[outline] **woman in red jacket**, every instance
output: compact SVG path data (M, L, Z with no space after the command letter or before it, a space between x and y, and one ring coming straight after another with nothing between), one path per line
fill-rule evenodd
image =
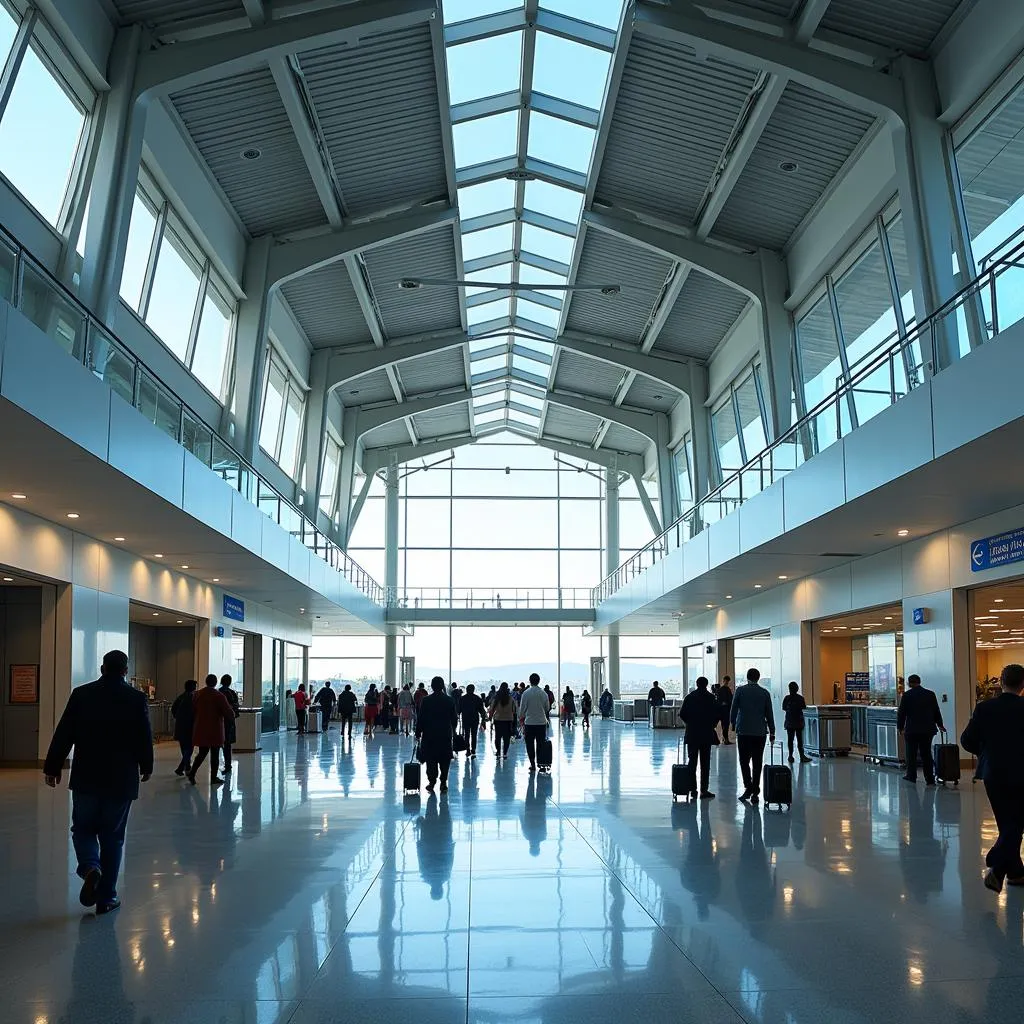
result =
M305 684L300 684L293 696L296 712L298 733L303 734L307 732L307 713L310 702L306 689Z
M234 721L234 712L230 704L221 692L217 690L218 676L211 674L206 677L204 689L193 695L193 745L198 748L198 753L189 770L188 777L192 785L196 785L196 775L206 756L210 754L211 785L218 785L224 782L218 775L220 749L225 743L225 726L228 720Z

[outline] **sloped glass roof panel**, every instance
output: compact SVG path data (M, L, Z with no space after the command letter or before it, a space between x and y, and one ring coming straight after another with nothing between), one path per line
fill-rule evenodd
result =
M543 32L537 32L533 87L536 91L598 110L602 103L611 57L608 53L569 39ZM578 10L570 16L581 18L583 10L589 8L592 0L577 4Z
M509 421L530 430L536 430L539 420L532 417L519 410L509 409L508 414Z
M513 225L511 223L492 228L461 235L463 259L467 261L511 249L513 245L514 235Z
M504 369L507 365L507 356L492 356L484 359L471 361L471 370L474 375L481 373L485 373L500 369Z
M453 24L511 10L524 8L523 0L443 0L443 15L445 25ZM608 0L589 0L599 6ZM578 0L569 0L570 5L579 6ZM548 9L555 10L558 8L545 4Z
M588 171L596 137L595 130L531 110L527 151L529 156L571 170L583 173Z
M512 400L520 404L535 410L539 413L543 408L544 403L541 399L518 390L513 389L512 394Z
M525 183L524 203L525 209L573 223L578 221L583 205L583 194L548 182L535 179Z
M519 111L511 111L453 125L453 138L456 167L462 168L501 158L515 156L517 142Z
M540 256L567 264L571 261L574 240L565 236L525 223L522 227L522 249Z
M541 0L540 9L560 14L613 30L618 29L624 0L553 0ZM464 5L475 5L474 0L461 0ZM446 15L449 4L453 0L445 0Z
M482 425L505 420L505 411L500 409L482 413L474 413L474 420L478 425Z
M509 179L503 178L474 185L459 188L457 192L459 215L462 221L514 207L515 201L515 183Z
M467 308L467 322L470 326L503 317L509 317L511 313L511 299L505 299Z
M532 350L552 358L554 351L554 347L553 343L541 340L525 334L517 334L515 337L515 344L520 347Z
M512 267L511 262L492 268L471 272L465 275L464 280L474 282L481 282L481 286L466 285L466 291L467 298L474 295L479 294L490 289L482 285L507 285L511 283Z
M469 341L469 351L472 358L478 354L492 349L503 343L501 339L491 338L483 338L479 339L473 339Z
M547 378L549 370L548 364L538 362L519 355L513 355L513 368L542 377Z
M567 282L567 277L525 264L524 264L520 267L519 282L525 285L543 285L564 286ZM557 298L563 298L566 293L559 291L551 291L546 293Z
M547 326L557 327L559 320L559 311L521 298L517 302L516 316Z
M523 32L511 32L447 47L447 61L450 103L455 104L516 90L520 87L522 64Z

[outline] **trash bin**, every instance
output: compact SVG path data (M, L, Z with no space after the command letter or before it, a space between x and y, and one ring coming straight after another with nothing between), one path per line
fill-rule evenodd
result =
M313 705L308 708L307 715L307 733L320 733L322 730L321 715L321 708L317 705Z

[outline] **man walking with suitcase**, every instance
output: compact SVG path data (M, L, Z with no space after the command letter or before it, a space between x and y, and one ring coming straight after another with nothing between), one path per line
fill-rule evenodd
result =
M985 887L1000 893L1004 880L1012 886L1024 886L1024 863L1021 858L1021 845L1024 834L1024 701L1021 696L1024 685L1024 665L1010 664L1001 671L1001 694L977 705L960 741L965 749L978 756L978 774L984 783L998 827L998 838L986 856Z
M536 772L537 758L539 744L547 738L549 702L546 692L540 688L540 675L533 672L529 678L530 685L521 697L519 711L520 720L524 728L526 747L530 763L530 773Z
M747 683L738 687L732 701L730 717L737 743L744 790L739 800L758 804L760 796L760 781L766 737L774 744L775 740L775 721L770 693L759 685L760 671L752 667L747 673Z
M696 688L684 698L679 714L686 727L685 735L688 762L694 769L692 798L697 797L697 765L699 761L700 778L699 782L701 799L715 799L715 794L709 791L710 759L712 746L718 742L716 729L720 716L720 706L708 690L709 680L703 676L696 679Z
M935 786L934 766L931 747L933 739L937 732L946 732L935 693L923 687L919 675L914 674L907 677L908 687L900 701L897 717L897 730L905 735L907 766L905 780L912 783L917 782L917 765L920 758L927 786Z

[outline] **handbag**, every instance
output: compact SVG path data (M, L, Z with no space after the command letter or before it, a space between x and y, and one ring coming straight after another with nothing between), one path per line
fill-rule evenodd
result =
M468 750L468 741L466 737L460 733L454 735L453 740L453 751L456 753L464 752Z

